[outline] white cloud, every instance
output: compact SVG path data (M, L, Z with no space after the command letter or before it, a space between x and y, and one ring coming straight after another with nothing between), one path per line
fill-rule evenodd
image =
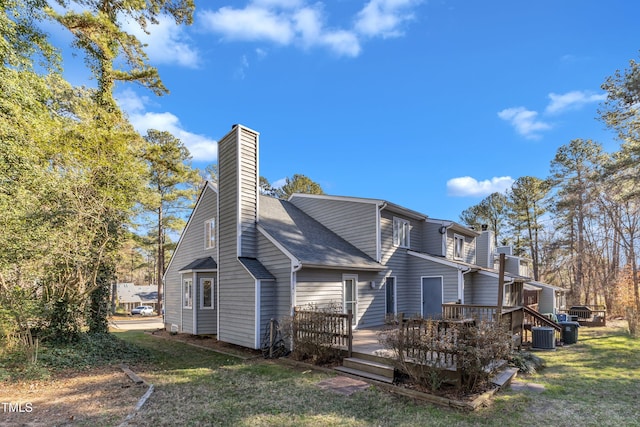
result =
M289 15L255 5L242 9L234 9L230 7L222 7L217 12L209 11L200 12L199 16L209 30L220 33L228 40L251 41L265 40L279 44L289 44L294 36L293 24Z
M246 55L242 55L240 59L240 64L237 69L235 73L235 77L241 80L242 80L246 77L245 69L246 71L249 67L249 62Z
M447 181L447 191L449 195L458 197L473 196L487 196L495 192L503 193L512 186L514 181L510 176L502 177L496 177L486 180L480 181L468 176L451 179Z
M153 63L174 64L190 68L197 68L200 61L199 52L189 44L189 39L186 34L183 26L176 25L172 18L160 16L158 24L149 24L147 27L148 34L144 32L136 22L128 21L123 24L123 28L128 32L138 38L142 43L146 45L144 49Z
M552 129L552 125L547 121L538 118L539 114L537 111L529 110L524 107L511 107L498 112L498 117L510 123L516 130L520 134L529 139L538 139L541 137L540 132ZM547 96L550 100L543 113L548 116L557 115L571 110L575 110L581 108L586 105L600 102L606 100L606 94L589 91L572 91L562 94L551 93Z
M370 0L358 14L355 25L355 29L361 34L371 37L375 37L380 36L384 38L395 37L403 35L401 27L403 23L414 19L413 9L421 2L418 0Z
M562 94L550 93L548 96L551 100L549 104L546 108L545 112L549 114L554 114L564 112L564 111L577 109L587 104L596 103L606 100L607 95L603 93L599 94L588 91L572 91Z
M178 117L169 112L157 113L145 111L145 107L148 102L147 98L138 96L133 90L128 89L120 92L116 95L117 100L122 109L128 114L130 122L138 132L144 135L149 129L153 129L170 132L174 136L182 141L189 151L194 161L215 161L217 158L217 141L211 139L206 136L192 133L184 129Z
M281 178L272 183L271 186L273 188L282 188L287 182L287 178Z
M288 46L292 45L307 49L317 47L325 47L339 56L357 57L361 52L363 39L375 37L398 37L403 35L403 25L414 19L414 10L423 0L371 0L363 5L362 9L355 15L352 28L340 28L332 27L327 24L327 16L324 3L318 2L311 4L306 0L252 0L244 8L223 7L216 10L206 10L198 13L197 18L208 31L220 35L224 41L259 41Z
M538 112L529 110L523 107L516 107L502 110L503 111L498 112L498 117L509 122L516 130L520 134L529 139L536 139L540 137L539 132L548 130L552 128L551 124L538 119Z

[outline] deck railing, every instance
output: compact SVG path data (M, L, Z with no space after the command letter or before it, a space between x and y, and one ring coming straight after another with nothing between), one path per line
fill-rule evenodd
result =
M452 303L446 303L442 305L443 319L448 320L472 320L478 322L482 321L493 322L497 320L498 307L486 305L475 305ZM511 332L514 339L514 345L518 347L521 345L523 338L524 312L523 307L503 307L501 311L500 318L502 324L506 325Z
M309 340L329 346L343 347L347 350L349 357L351 357L353 349L353 338L352 327L353 315L351 311L345 314L336 312L305 310L295 306L294 310L293 333L295 337L301 340Z
M578 319L577 320L581 326L606 326L606 307L602 305L587 305L583 306L574 306L562 312L568 315Z
M399 329L400 349L405 357L414 360L429 360L432 366L438 366L444 369L456 368L456 359L455 352L453 347L446 349L448 345L455 346L457 334L463 332L464 328L474 324L474 321L469 319L463 320L438 320L419 318L421 317L404 319L400 313L397 326ZM426 343L425 340L432 340Z

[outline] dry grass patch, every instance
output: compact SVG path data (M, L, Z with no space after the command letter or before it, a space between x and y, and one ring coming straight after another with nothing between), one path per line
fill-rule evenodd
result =
M146 386L135 385L118 367L108 366L78 372L68 371L55 373L48 380L16 382L0 382L0 402L8 402L21 403L22 412L14 412L0 408L0 425L38 425L49 426L74 424L99 426L118 425L133 409L140 398L146 392Z

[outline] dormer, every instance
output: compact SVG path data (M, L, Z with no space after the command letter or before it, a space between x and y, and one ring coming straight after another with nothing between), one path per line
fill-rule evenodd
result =
M425 240L426 252L434 255L441 256L454 261L458 261L471 264L476 264L476 240L481 233L452 221L433 219L426 219Z

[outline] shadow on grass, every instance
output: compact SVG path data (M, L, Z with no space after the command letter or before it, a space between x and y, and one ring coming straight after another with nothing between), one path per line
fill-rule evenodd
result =
M563 424L577 424L587 420L605 425L634 425L637 421L636 397L640 392L638 360L632 355L640 350L640 344L619 330L583 331L578 343L542 356L548 367L532 377L524 379L544 383L548 390L540 394L507 390L498 393L493 406L471 413L463 413L395 396L374 386L346 397L318 387L317 383L333 375L311 369L302 371L278 363L259 360L244 360L187 345L183 343L159 339L137 332L124 332L121 338L134 341L153 352L154 365L149 373L157 390L133 422L139 425L164 425L305 426L309 425L374 426L400 426L427 425L440 426L523 425L554 425L561 419Z

